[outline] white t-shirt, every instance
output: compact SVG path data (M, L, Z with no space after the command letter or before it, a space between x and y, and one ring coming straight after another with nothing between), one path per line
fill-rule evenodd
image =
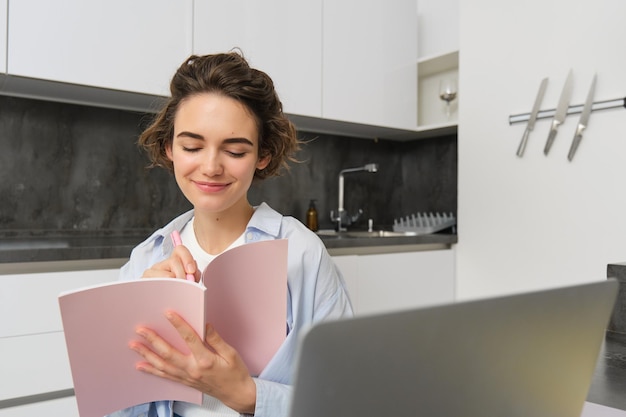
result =
M181 232L181 240L183 245L188 248L197 263L198 269L203 272L211 261L216 258L219 254L213 255L206 252L200 245L196 237L194 230L194 225L195 217L193 217L184 227ZM244 231L224 252L232 248L245 244Z

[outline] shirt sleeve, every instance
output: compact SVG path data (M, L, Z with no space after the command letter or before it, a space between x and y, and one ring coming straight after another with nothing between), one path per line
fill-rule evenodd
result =
M261 379L254 378L257 388L257 399L254 417L286 417L289 415L290 403L292 387L288 385Z
M336 266L328 253L324 250L320 258L316 289L315 302L315 306L313 312L313 322L351 317L353 316L353 310L346 286L342 275L340 271Z

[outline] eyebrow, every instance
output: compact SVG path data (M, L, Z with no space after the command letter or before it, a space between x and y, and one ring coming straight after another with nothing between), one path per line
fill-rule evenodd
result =
M242 137L235 137L233 138L228 138L223 141L224 143L231 144L241 143L251 145L249 146L254 146L254 143L250 140L246 138ZM188 137L194 139L200 140L204 140L203 136L199 134L187 131L183 131L178 134L177 137Z

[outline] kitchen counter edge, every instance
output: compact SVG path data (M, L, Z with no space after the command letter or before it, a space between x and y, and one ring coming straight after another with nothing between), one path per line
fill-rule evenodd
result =
M40 245L35 247L19 247L13 248L6 244L0 247L0 275L9 274L80 270L110 269L119 268L126 262L132 250L141 240L135 239L126 243L104 244L100 238L97 243L92 245L87 243L75 246L61 247ZM405 237L357 238L320 238L331 256L363 255L451 249L452 245L457 243L457 235L449 234L432 234L426 235Z

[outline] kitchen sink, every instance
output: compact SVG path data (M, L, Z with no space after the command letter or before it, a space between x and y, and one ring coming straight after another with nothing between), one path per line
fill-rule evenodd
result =
M364 231L346 231L338 232L334 230L321 230L316 233L322 237L334 237L357 238L375 238L404 237L417 236L417 233L413 232L398 232L386 230Z
M365 237L395 237L414 236L418 235L414 232L399 232L383 230L377 231L351 231L343 232L349 237L354 237L358 238Z

